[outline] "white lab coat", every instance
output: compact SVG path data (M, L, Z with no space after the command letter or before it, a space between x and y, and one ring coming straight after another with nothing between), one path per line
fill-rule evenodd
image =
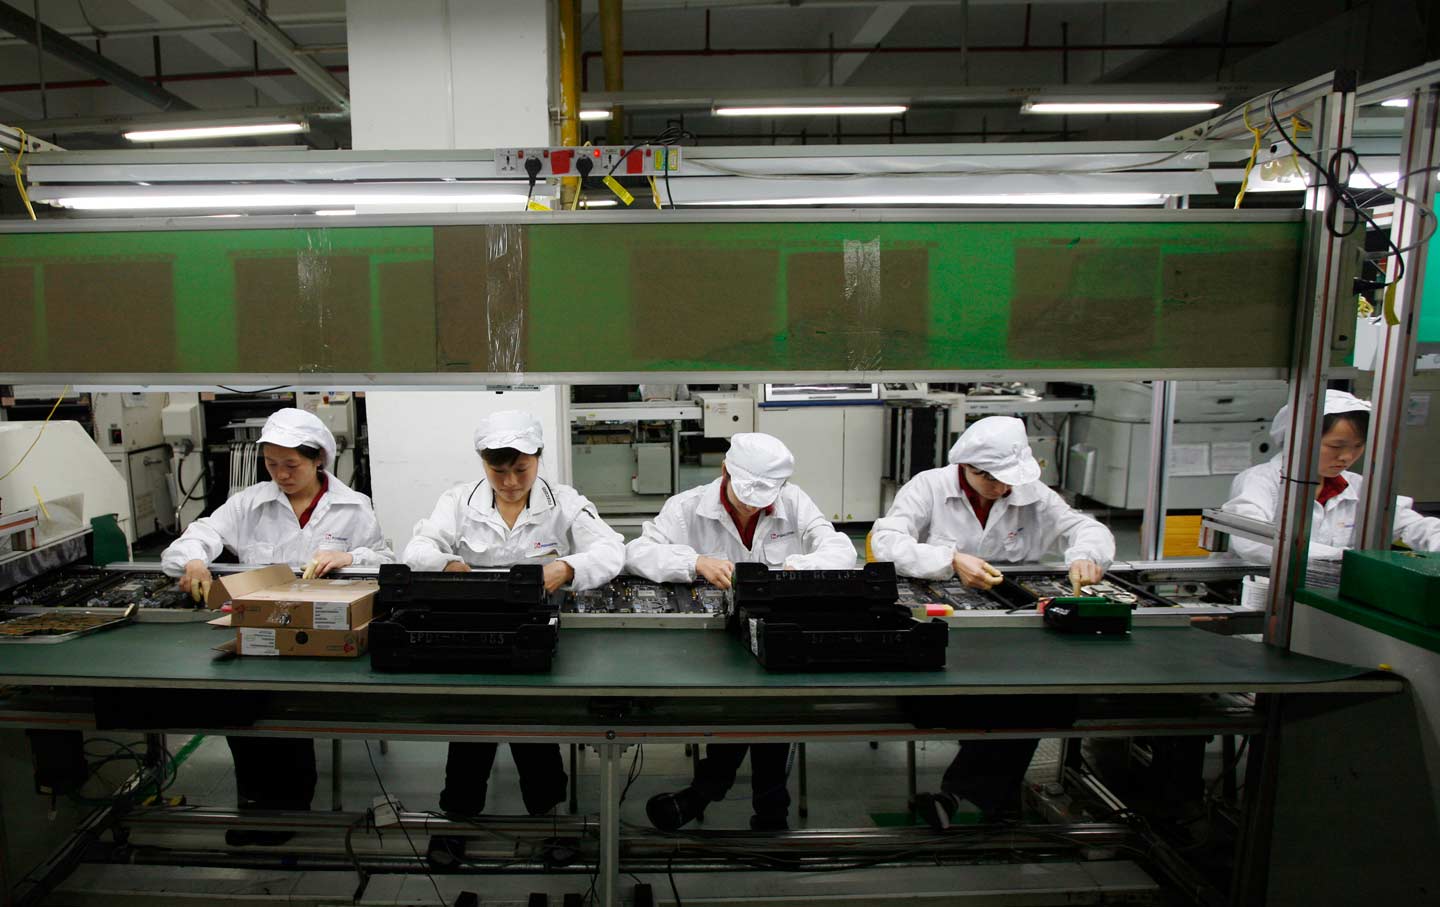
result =
M1309 554L1314 558L1341 558L1344 549L1354 546L1360 491L1364 479L1362 475L1347 471L1341 474L1348 484L1346 489L1323 504L1312 501L1312 517ZM1280 507L1281 476L1285 458L1283 454L1238 474L1232 482L1230 500L1224 504L1223 510L1253 519L1269 522L1275 521ZM1415 512L1412 498L1398 496L1395 504L1394 538L1417 550L1428 551L1440 550L1440 519L1425 517ZM1271 545L1232 536L1231 552L1250 563L1269 564L1272 558Z
M759 562L776 569L814 570L827 569L854 569L858 561L854 543L831 524L807 494L793 484L785 484L773 505L773 512L760 514L749 549L744 545L738 529L720 499L723 476L704 486L690 489L668 499L655 519L644 524L642 535L626 546L626 571L657 582L694 582L696 558L703 556L738 562Z
M200 560L209 564L227 548L236 554L242 564L266 565L283 563L301 569L319 549L350 552L355 566L370 566L395 562L395 556L384 540L370 498L346 486L335 475L327 475L328 487L303 529L286 496L274 481L259 482L233 495L210 516L195 520L162 554L162 569L170 576L181 576L189 560Z
M616 577L624 565L624 538L601 519L592 503L572 487L550 483L541 477L531 489L528 504L510 528L495 506L494 492L485 479L453 486L441 495L430 517L419 521L401 559L414 570L441 571L450 562L461 561L473 567L506 567L521 564L542 564L559 559L569 564L575 573L571 586L576 592L598 587Z
M1013 487L1011 493L995 501L983 528L961 488L956 464L922 471L902 487L886 516L875 522L871 535L871 549L876 561L893 561L902 576L941 580L954 576L953 559L957 551L993 562L1039 561L1062 538L1065 544L1064 557L1067 565L1079 560L1091 560L1104 569L1114 560L1115 546L1113 535L1101 523L1069 506L1058 494L1038 481Z

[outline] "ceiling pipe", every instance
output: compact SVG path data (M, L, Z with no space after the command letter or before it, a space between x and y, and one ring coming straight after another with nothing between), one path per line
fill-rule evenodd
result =
M623 0L600 0L600 20L605 91L624 91L624 78L623 29L622 10ZM617 145L623 144L625 139L624 108L617 105L612 108L607 130L608 144Z
M558 0L558 52L560 67L559 115L560 119L560 146L572 147L580 145L580 105L579 66L581 58L580 31L580 13L578 0ZM567 177L562 179L561 206L567 208L579 190L579 180Z
M54 29L39 22L34 18L5 3L0 3L0 28L38 47L58 59L99 77L98 86L111 85L162 110L194 110L194 106L144 77L109 60ZM48 81L43 87L47 91L61 85ZM38 85L33 90L41 90Z
M1217 50L1223 46L1214 40L1176 43L1156 42L1150 43L1050 44L923 46L737 48L653 49L623 49L623 57L708 57L797 56L853 54L904 54L1057 53ZM1230 41L1223 44L1228 49L1266 49L1275 46L1275 41ZM603 53L587 50L582 59L583 90L588 90L590 62Z
M168 83L195 81L217 81L271 77L299 77L289 67L257 70L232 70L174 74L167 74L163 79ZM104 87L111 83L103 79L87 79L46 83L45 90L74 89ZM13 93L39 91L41 87L39 83L13 83L0 85L0 93ZM348 72L348 65L343 64L323 67L331 73ZM156 80L154 76L138 76L142 81L151 82ZM196 109L187 104L183 109L190 110ZM0 2L0 9L4 9L4 4Z
M293 71L326 101L344 111L348 111L350 104L348 88L327 69L297 50L297 46L293 39L261 10L251 6L248 0L210 0L212 6L232 19L241 29Z

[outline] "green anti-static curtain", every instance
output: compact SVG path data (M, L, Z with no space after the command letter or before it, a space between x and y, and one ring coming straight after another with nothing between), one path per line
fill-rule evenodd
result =
M1035 223L773 222L518 224L0 234L0 373L542 373L839 370L1287 368L1290 358L1301 232L1300 222Z

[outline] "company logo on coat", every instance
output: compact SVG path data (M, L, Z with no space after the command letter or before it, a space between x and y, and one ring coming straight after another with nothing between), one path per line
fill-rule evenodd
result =
M773 531L768 535L771 541L794 536L797 533L793 530L780 532Z
M554 541L550 541L540 542L535 542L533 547L537 550L545 548L553 548L558 547L558 543Z
M325 532L323 538L324 541L331 541L345 544L349 542L349 537L338 535L332 532Z
M1014 541L1018 539L1020 535L1024 531L1024 527L1019 527L1009 532L1006 537L1006 541Z

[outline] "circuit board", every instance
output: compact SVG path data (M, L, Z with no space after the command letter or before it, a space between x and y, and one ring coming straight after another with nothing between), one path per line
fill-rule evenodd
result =
M188 593L179 590L176 580L161 573L126 573L120 583L91 593L83 603L86 607L111 608L122 608L134 604L143 609L195 609L201 607Z
M0 605L23 607L72 607L123 608L133 604L145 609L194 609L200 607L188 594L179 590L175 579L158 572L115 572L87 566L72 566L28 580L7 594L0 594Z
M13 641L78 635L124 620L116 614L80 613L67 611L44 612L0 620L0 640Z
M702 581L694 584L657 583L639 577L623 575L601 587L571 594L562 607L563 612L605 614L719 614L726 610L726 596L724 591Z
M947 604L957 611L968 610L1003 610L1009 607L1006 603L983 591L966 587L961 581L954 579L943 581L928 581L910 578L900 580L898 588L899 594L898 603L910 607L932 604Z
M1061 598L1074 595L1074 589L1067 575L1028 575L1016 577L1016 582L1024 590L1039 599ZM1097 583L1081 586L1082 596L1102 597L1134 607L1151 605L1148 600L1143 601L1138 593L1108 580L1102 580Z
M17 606L60 606L81 605L94 593L120 581L121 574L105 572L95 567L71 567L36 577L20 585L5 597L4 603Z

